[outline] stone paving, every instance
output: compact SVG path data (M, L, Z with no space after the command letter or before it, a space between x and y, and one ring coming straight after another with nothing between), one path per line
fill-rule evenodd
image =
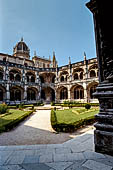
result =
M50 110L37 110L36 113L35 113L26 120L18 125L17 127L12 130L11 131L0 134L0 144L1 146L8 145L26 145L43 144L55 144L64 143L64 142L73 138L79 134L84 132L85 129L92 128L91 126L77 131L73 133L54 133L54 131L51 126L50 117ZM42 107L43 109L48 108L46 109L50 109L50 105L44 105L46 106Z
M113 170L113 157L106 155L101 154L94 152L93 130L90 130L85 133L77 137L76 138L63 143L64 144L58 144L30 145L10 146L0 146L0 170Z

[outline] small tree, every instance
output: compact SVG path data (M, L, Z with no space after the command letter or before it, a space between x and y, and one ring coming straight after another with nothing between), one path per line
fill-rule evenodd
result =
M0 114L3 114L7 112L8 108L8 106L4 103L5 104L0 104Z
M87 103L86 102L85 107L87 110L91 108L91 104L90 103Z

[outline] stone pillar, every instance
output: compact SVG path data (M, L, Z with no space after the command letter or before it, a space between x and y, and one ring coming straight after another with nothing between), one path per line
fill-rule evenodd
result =
M25 84L24 89L24 102L28 101L27 100L27 86Z
M87 86L86 82L83 83L84 93L84 102L88 103L88 97Z
M6 103L9 104L10 100L10 95L9 84L7 84L6 87Z
M68 88L68 100L70 101L71 100L70 89L70 85Z
M86 4L93 14L94 20L95 33L96 43L97 57L98 61L99 75L99 85L95 94L99 101L100 107L100 111L98 115L96 117L98 122L95 125L96 129L94 133L95 151L111 155L113 155L113 40L112 36L113 32L113 27L111 19L113 13L112 10L112 1L108 1L104 0L105 1L95 0L90 0L90 2Z

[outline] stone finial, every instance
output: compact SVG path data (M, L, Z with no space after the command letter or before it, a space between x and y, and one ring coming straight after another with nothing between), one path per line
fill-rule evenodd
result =
M37 56L36 51L34 51L34 56Z
M23 37L21 37L21 42L23 42Z
M84 59L86 62L86 53L84 51Z
M69 64L71 64L71 57L69 55Z

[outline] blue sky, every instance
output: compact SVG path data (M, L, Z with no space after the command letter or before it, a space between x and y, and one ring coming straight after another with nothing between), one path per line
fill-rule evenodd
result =
M91 58L96 57L95 40L94 34L93 17L90 11L86 8L85 4L90 0L0 0L0 20L1 24L0 31L0 52L11 54L13 53L13 48L19 40L23 37L25 42L29 47L31 56L33 56L35 50L39 56L43 57L44 56L47 58L52 55L53 51L55 51L59 66L63 65L68 64L68 59L70 55L72 63L83 60L83 54L85 50L87 58Z

